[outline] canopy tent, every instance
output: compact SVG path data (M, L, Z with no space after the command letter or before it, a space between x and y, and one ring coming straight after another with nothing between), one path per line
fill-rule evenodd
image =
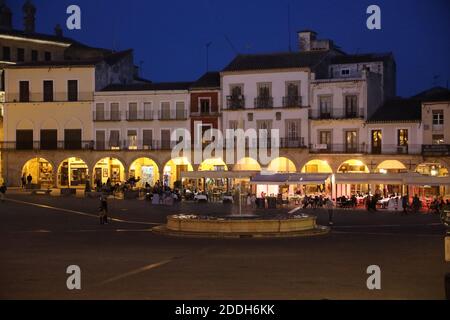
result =
M413 173L415 174L410 174L404 178L404 184L420 186L437 186L450 185L450 176L441 177L431 176L425 176L418 173Z
M367 173L339 173L335 175L335 183L338 184L388 184L399 185L403 184L404 174L389 174Z
M324 184L329 178L331 174L318 174L296 173L288 173L284 174L273 174L267 175L259 174L253 177L250 182L251 184L268 185L317 185Z
M205 178L216 179L236 179L249 178L258 174L260 171L194 171L185 171L181 173L181 178L194 179L201 179Z

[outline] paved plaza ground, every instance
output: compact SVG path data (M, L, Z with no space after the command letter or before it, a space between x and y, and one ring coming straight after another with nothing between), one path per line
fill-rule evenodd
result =
M110 214L115 219L110 225L99 226L97 216L98 200L66 197L34 196L12 191L8 196L9 200L0 204L0 299L266 299L445 299L444 274L450 271L450 264L444 262L444 228L436 215L418 214L406 216L389 212L368 213L364 211L336 210L335 224L330 234L321 237L273 239L209 239L177 238L153 234L150 229L164 222L168 214L183 213L224 214L235 209L219 204L182 203L173 207L152 206L149 202L136 200L110 200ZM82 291L69 291L66 287L66 267L77 264L81 268ZM381 291L371 291L366 288L366 267L378 264L381 268ZM326 224L328 217L323 210L307 211L318 216L318 224ZM287 212L287 208L270 213Z

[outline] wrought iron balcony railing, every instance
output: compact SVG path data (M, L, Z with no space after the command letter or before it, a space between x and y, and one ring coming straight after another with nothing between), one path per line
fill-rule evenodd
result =
M227 96L227 109L230 110L235 110L244 109L245 107L245 96L243 95L239 95L237 96Z
M302 107L302 97L300 96L287 96L283 97L283 107L285 108L289 108Z
M269 109L273 108L273 97L256 97L254 100L254 107L258 109Z

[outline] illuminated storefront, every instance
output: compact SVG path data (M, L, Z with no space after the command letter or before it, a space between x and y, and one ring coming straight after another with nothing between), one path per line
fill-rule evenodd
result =
M41 187L53 187L53 170L52 166L46 159L42 158L35 158L26 162L22 169L22 176L28 177L30 175L32 179L31 183L34 184L41 185Z
M72 158L65 159L60 165L58 169L58 183L60 187L64 187L68 188L75 187L82 188L80 187L85 187L86 182L89 178L88 173L88 167L82 159L74 157L70 157Z
M194 171L192 166L186 157L180 157L171 160L164 166L163 175L163 179L162 181L164 186L174 187L176 181L181 181L181 172L190 171Z
M104 158L97 162L93 169L93 173L94 183L97 181L101 181L102 184L107 182L109 178L111 183L112 184L122 183L126 179L125 174L125 170L123 165L121 161L117 159L108 157L109 158Z
M157 164L152 159L143 157L145 158L140 158L136 160L131 164L129 173L129 177L135 177L138 181L136 185L140 187L144 187L147 183L152 187L159 179L159 170Z

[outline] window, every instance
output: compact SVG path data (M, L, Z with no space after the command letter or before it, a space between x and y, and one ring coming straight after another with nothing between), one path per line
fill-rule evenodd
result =
M346 76L350 75L350 69L341 69L341 74L342 76Z
M137 139L138 139L137 131L135 130L128 130L127 135L127 137L128 149L133 150L137 150L138 143Z
M291 97L296 97L300 96L300 82L287 82L286 85L286 96Z
M111 130L110 133L109 142L111 150L112 149L119 149L120 147L120 131L118 130Z
M128 120L134 121L132 120L137 120L138 116L138 107L137 103L129 103L128 110Z
M115 121L120 121L120 112L119 103L111 103L110 108L110 120Z
M440 134L436 135L432 135L432 144L434 145L445 144L444 137L444 135Z
M299 120L286 120L286 137L288 140L289 141L298 141L300 137L300 125L301 121Z
M44 102L51 102L54 100L53 91L53 81L49 80L47 80L43 82L43 98Z
M32 50L31 53L31 58L32 62L37 62L38 60L38 51L36 50Z
M199 132L201 135L201 140L203 144L210 143L212 140L212 133L211 131L207 131L213 129L211 124L202 124L200 125L199 126L200 128Z
M100 130L96 131L96 150L105 150L106 148L106 146L105 141L106 143L105 131L103 130Z
M153 131L151 130L143 130L143 148L146 149L151 149L153 145Z
M67 86L68 94L68 101L77 101L78 99L78 81L76 80L68 80Z
M327 147L328 149L331 144L332 140L332 135L331 131L319 131L319 144L323 145L327 145Z
M95 117L94 117L96 121L102 121L106 120L105 113L105 107L104 103L97 103L96 106Z
M3 60L6 61L11 61L11 51L10 47L3 47Z
M44 60L46 61L50 61L52 60L52 56L51 52L46 51L44 54Z
M272 121L273 120L258 120L257 123L257 128L258 142L259 140L261 144L262 141L267 141L267 143L271 143L269 141L271 137Z
M210 102L211 102L209 98L200 98L199 100L200 108L200 112L203 114L209 114L210 112Z
M233 130L237 130L238 128L238 121L236 120L233 120L229 121L229 129Z
M276 112L275 117L276 115L276 120L279 121L280 121L282 117L281 112Z
M170 102L162 102L161 105L161 118L162 120L166 120L170 119Z
M185 106L184 102L180 101L181 102L176 102L176 119L181 120L185 119L186 118L185 111Z
M257 86L258 93L258 97L260 97L267 98L271 96L271 83L258 83Z
M33 130L16 130L16 149L19 150L32 150L33 148Z
M20 81L19 84L19 101L22 102L29 102L30 98L29 89L29 81Z
M319 101L320 117L323 118L327 118L331 117L331 111L332 101L332 97L330 96L319 96Z
M345 114L347 118L354 118L358 116L358 111L357 96L355 95L348 95L346 96L345 97Z
M77 150L81 149L81 145L82 131L81 129L65 129L64 132L64 145L66 150Z
M433 117L432 122L433 120L433 125L443 125L444 123L444 114L443 110L433 110Z
M171 142L170 137L171 139L171 133L169 129L162 129L161 132L161 148L165 150L170 149Z
M232 97L236 98L240 98L242 96L243 92L243 86L241 85L231 85L230 89L231 95Z
M24 62L25 60L25 49L21 48L18 48L17 51L17 61L20 62Z
M407 146L408 144L408 129L398 129L397 132L397 145L400 146Z
M144 120L152 120L153 116L152 109L152 104L148 102L145 102L144 105Z
M346 152L353 152L351 153L357 152L357 140L358 136L357 135L357 131L353 130L349 131L346 131L345 134L345 146Z
M371 140L372 154L381 154L382 148L382 131L380 130L372 130L371 133Z
M40 149L43 150L56 150L57 148L57 130L55 129L44 129L40 130Z

